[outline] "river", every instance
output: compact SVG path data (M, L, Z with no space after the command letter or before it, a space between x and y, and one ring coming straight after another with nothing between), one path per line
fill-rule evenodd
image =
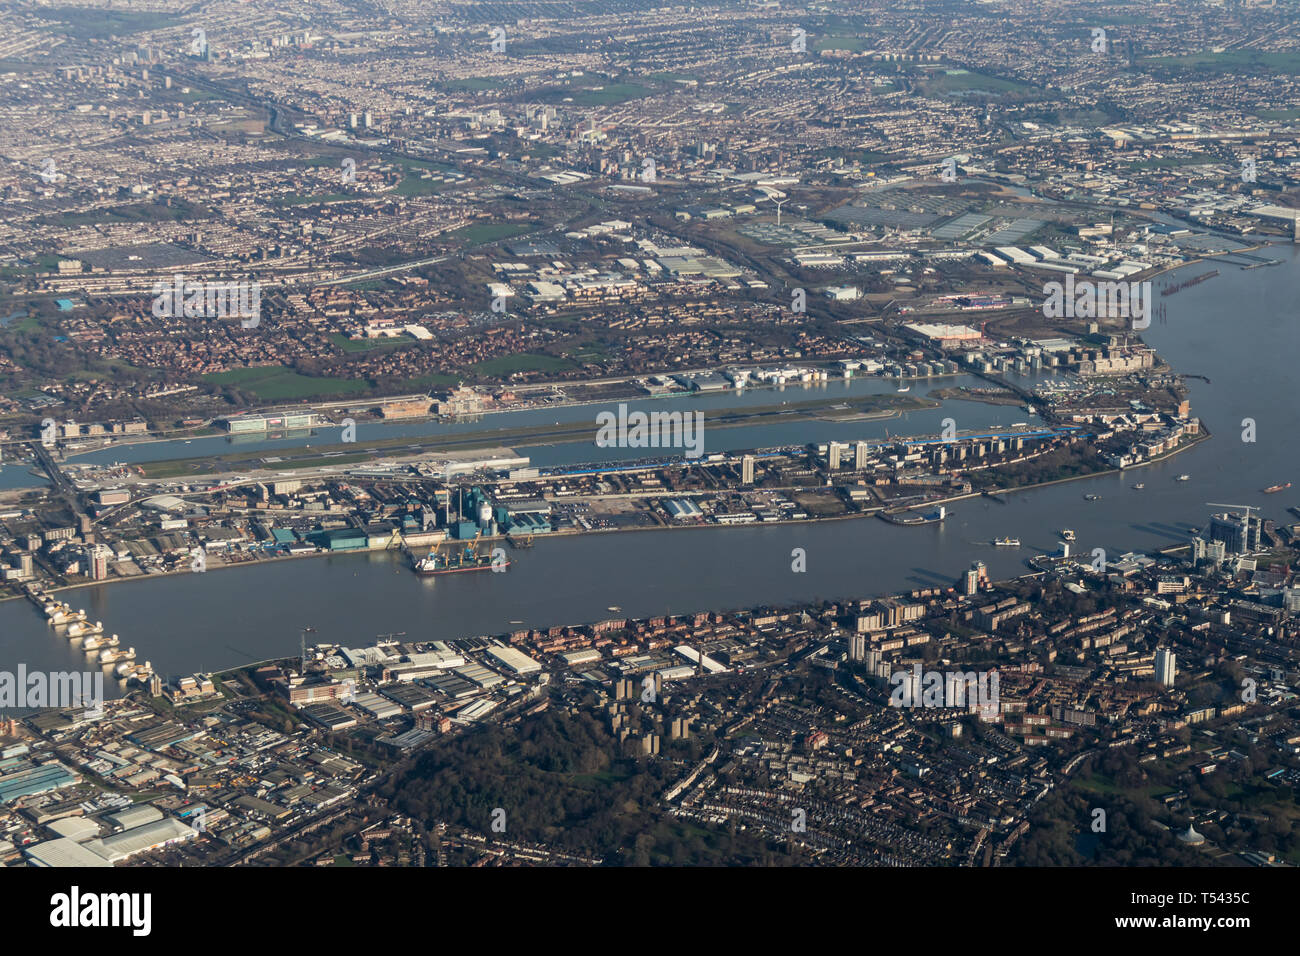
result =
M984 560L994 578L1025 572L1024 558L1053 549L1063 526L1077 530L1076 554L1103 547L1109 556L1184 543L1188 526L1206 523L1210 502L1262 506L1264 516L1281 522L1300 497L1299 423L1290 377L1300 341L1294 290L1300 282L1300 258L1293 246L1273 247L1283 265L1247 271L1225 267L1211 280L1167 298L1167 323L1154 322L1143 335L1177 371L1210 377L1211 381L1190 380L1192 408L1215 436L1167 462L1132 471L1017 493L1005 505L979 498L956 503L946 523L908 529L869 519L777 526L661 530L541 539L531 551L513 553L510 571L418 579L392 554L344 555L296 560L78 589L66 595L166 675L217 669L296 652L301 627L315 628L308 640L366 644L384 633L431 640L500 633L520 627L586 622L611 617L607 605L635 617L710 609L877 595L918 586L952 583L973 559ZM0 668L80 669L84 658L53 632L30 604L16 600L0 606ZM938 420L950 414L961 428L1025 419L1024 410L955 401L941 411L914 412L904 421L825 425L840 435L938 431ZM731 448L823 439L800 425L797 437L772 441L761 430L777 425L711 431L708 438ZM591 418L592 408L546 410L551 421ZM993 549L989 539L1003 535L1021 538L1022 549ZM1279 495L1262 495L1261 487L1290 480L1298 486ZM807 572L791 571L793 548L807 552ZM1256 442L1242 442L1243 418L1254 419ZM887 390L881 382L854 383L848 389ZM766 405L777 392L766 391L745 398ZM1208 269L1196 263L1180 274L1185 277ZM796 388L789 400L820 394ZM701 401L735 402L731 394ZM1084 493L1101 494L1101 501L1085 502Z

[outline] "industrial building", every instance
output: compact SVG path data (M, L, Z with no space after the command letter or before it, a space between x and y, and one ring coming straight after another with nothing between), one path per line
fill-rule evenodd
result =
M541 671L541 664L514 648L493 646L487 649L487 654L517 675L524 675Z
M220 421L230 434L241 434L253 432L263 432L273 429L307 429L315 426L319 420L314 413L292 413L281 415L245 415L231 416Z

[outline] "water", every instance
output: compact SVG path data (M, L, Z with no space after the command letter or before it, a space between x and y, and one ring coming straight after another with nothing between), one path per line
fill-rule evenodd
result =
M33 472L34 465L29 462L14 464L0 464L0 491L30 488L49 487L49 480L38 472Z
M315 627L308 640L365 644L381 634L404 632L409 639L451 638L511 631L515 619L534 627L608 619L607 605L630 617L877 595L897 590L952 583L973 559L984 560L994 578L1025 573L1024 558L1054 549L1063 526L1077 530L1076 555L1103 547L1109 555L1186 543L1188 526L1205 524L1213 502L1262 506L1264 517L1287 521L1286 507L1300 502L1300 455L1293 440L1300 431L1290 372L1300 342L1293 291L1300 277L1296 249L1279 245L1280 266L1249 271L1222 268L1220 277L1166 298L1168 324L1153 323L1144 336L1180 372L1210 376L1212 383L1190 380L1192 409L1214 433L1213 439L1156 466L1015 494L1004 505L979 498L954 504L946 523L915 528L893 526L874 518L795 525L645 531L538 540L533 550L513 553L511 570L417 579L394 554L340 555L88 588L68 593L71 605L84 608L167 675L220 668L297 652L300 627ZM65 669L81 660L26 601L0 604L0 665ZM998 421L1000 413L1025 421L1023 410L952 402L944 412L912 413L905 430L937 432L937 419L951 414L962 428ZM904 430L900 421L851 424L862 436ZM572 415L592 420L592 408L544 410L542 420ZM736 448L780 441L736 441L745 428L715 432ZM1021 538L1022 549L991 548L988 541L1002 535ZM794 547L807 553L807 573L790 571ZM1262 495L1262 487L1290 480L1298 487L1276 495ZM1254 418L1257 442L1242 442L1243 419ZM752 393L756 404L770 404L775 391ZM731 395L698 399L732 403ZM1084 493L1100 494L1103 500L1087 503Z
M667 399L635 399L629 404L642 411L691 412L698 410L705 415L705 452L827 440L847 435L864 438L882 436L887 426L894 435L904 426L910 432L939 432L941 419L953 413L927 409L906 413L909 418L853 423L817 422L743 426L709 431L708 416L712 410L790 405L826 398L849 399L896 392L894 381L871 377L823 383L703 394ZM595 448L596 417L602 410L617 413L619 401L585 405L544 408L484 415L476 421L358 424L356 437L359 448L368 442L404 438L415 439L473 433L475 441L492 441L492 432L536 426L582 423L591 425L591 441L515 447L519 454L532 456L536 464L548 466L586 462L594 458L629 459L646 456L645 449ZM340 443L338 429L320 428L284 438L231 440L229 436L116 445L74 455L68 461L78 464L134 463L213 456L244 450L273 452ZM970 427L1034 420L1018 407L970 405ZM989 383L969 375L913 381L908 397L923 397L933 389L966 385L985 386ZM399 446L391 454L410 454ZM968 427L958 418L958 429ZM508 436L499 443L511 445Z

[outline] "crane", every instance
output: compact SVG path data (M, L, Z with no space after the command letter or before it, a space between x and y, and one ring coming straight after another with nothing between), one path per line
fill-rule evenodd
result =
M1244 510L1247 518L1249 519L1251 510L1259 510L1257 506L1240 505L1220 503L1216 503L1206 502L1207 506L1230 508Z

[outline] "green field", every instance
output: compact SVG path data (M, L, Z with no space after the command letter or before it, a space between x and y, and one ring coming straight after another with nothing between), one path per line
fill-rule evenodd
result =
M843 36L838 35L818 38L813 44L813 49L818 52L825 50L842 50L856 52L867 49L870 44L866 38L855 36Z
M473 365L472 369L480 375L492 377L499 377L522 371L554 371L573 367L573 363L566 359L531 353L525 353L488 360Z
M361 340L353 339L341 333L334 333L329 338L343 351L350 353L366 352L381 349L398 347L413 344L413 340L408 337L371 339Z
M1167 157L1142 161L1131 162L1127 164L1129 169L1144 169L1175 168L1185 166L1224 162L1217 157L1204 153Z
M92 8L67 7L49 8L42 6L32 10L31 15L37 18L62 24L65 32L78 37L107 39L111 35L122 36L144 31L153 31L169 27L176 21L169 14L150 12L133 12Z
M404 197L434 194L449 186L447 182L430 180L408 175L401 182L392 193Z
M573 104L587 106L610 105L644 97L655 92L652 88L638 84L628 83L610 83L598 89L590 88L554 88L543 93L541 98L554 103L571 97Z
M84 213L67 213L42 218L38 221L44 225L53 225L65 227L114 223L135 223L157 221L181 221L211 218L211 210L181 200L169 206L161 203L140 203L92 210Z
M433 386L452 386L457 385L463 380L460 376L438 373L430 373L425 375L412 378L403 382L400 387L401 391L408 392L427 389Z
M1292 51L1267 53L1250 50L1234 50L1220 53L1204 53L1164 57L1146 57L1139 60L1141 66L1158 69L1163 68L1178 72L1201 70L1213 72L1299 74L1300 70L1300 52Z
M514 237L532 231L533 224L510 222L492 223L484 222L469 225L450 233L448 237L462 241L468 246L475 246Z
M953 72L935 72L920 81L926 92L931 94L958 93L966 91L983 91L996 94L1013 92L1026 93L1033 92L1033 88L1018 82L969 71Z
M349 395L364 393L371 387L365 380L330 378L315 378L304 376L279 366L237 369L203 376L204 381L219 386L232 385L259 398L272 401L302 399L340 394Z

